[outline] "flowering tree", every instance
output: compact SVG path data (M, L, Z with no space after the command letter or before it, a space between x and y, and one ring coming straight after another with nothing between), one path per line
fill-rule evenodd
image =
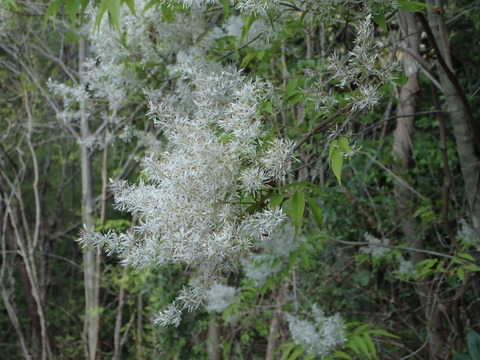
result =
M289 1L241 0L158 1L104 0L95 3L54 0L45 8L60 37L44 42L34 32L7 34L0 59L14 74L0 73L5 84L22 84L19 92L27 127L7 125L6 134L24 134L15 146L14 136L2 136L0 165L0 214L3 218L1 296L24 358L29 358L41 344L42 358L102 357L225 358L396 358L421 354L440 359L464 350L475 356L476 335L478 312L475 308L478 238L474 190L475 138L464 85L475 95L476 85L464 75L462 84L456 80L441 17L435 7L408 0ZM65 252L49 254L52 235L44 214L52 213L53 224L66 217L61 210L49 211L48 189L55 188L47 176L50 161L43 162L44 128L53 121L71 152L53 161L64 173L78 161L82 170L83 211L74 207L71 217L82 223L83 269L70 261L71 278L84 276L84 281L70 281L69 310L52 289L65 278L52 258L66 258ZM25 8L10 1L2 3L0 15L12 32ZM10 253L19 252L19 278L26 297L19 300ZM451 135L437 91L445 93L456 136ZM28 308L37 342L29 341L20 309ZM454 19L474 16L451 4L446 15ZM63 210L63 201L67 180L60 181L55 202ZM66 248L71 239L62 232L62 243L51 249ZM432 100L420 90L433 83ZM35 212L21 204L34 198ZM56 326L67 322L64 333L57 335ZM4 110L10 119L23 111ZM464 181L451 173L461 168ZM21 82L23 70L32 84ZM462 142L470 125L472 136ZM77 337L83 322L84 338ZM75 171L70 182L76 190ZM43 276L52 267L55 275ZM28 9L42 13L34 4ZM19 43L25 51L15 53ZM99 257L100 250L112 257Z
M166 95L155 95L150 101L150 115L165 137L166 147L162 154L154 153L143 160L143 178L136 186L116 180L113 185L117 209L130 211L140 222L131 232L121 233L110 231L105 234L96 233L87 228L80 240L87 246L105 247L108 253L116 253L123 264L141 268L180 264L196 270L196 274L178 296L155 320L162 325L179 325L183 310L194 311L207 302L209 309L215 309L215 291L224 291L220 284L230 271L237 271L241 259L247 257L250 248L271 240L289 212L295 225L292 240L296 239L303 216L306 200L302 190L292 194L283 189L294 158L295 143L286 137L273 136L261 119L262 114L275 115L278 102L272 85L256 80L249 80L234 68L198 58L198 54L204 54L221 39L239 41L249 47L249 33L258 17L263 23L251 42L258 40L266 46L271 38L279 36L268 22L268 17L274 15L277 22L284 26L295 20L295 12L314 14L309 21L333 21L332 10L306 3L287 6L269 2L244 1L237 4L236 9L247 16L240 32L227 22L225 28L213 27L201 23L194 28L203 30L202 36L185 48L177 50L176 65L169 68L170 76L176 78L176 86ZM377 66L377 55L374 51L372 13L388 5L373 2L355 14L358 33L347 61L333 52L326 74L310 70L311 83L300 96L313 111L335 115L338 111L344 116L372 107L378 102L380 85L392 82L393 66ZM312 354L325 355L345 342L343 324L337 314L333 323L340 329L338 339L330 342L320 309L315 319L326 341L318 349L306 346ZM354 151L347 137L343 136L331 142L330 161L339 183L343 159L351 157ZM158 52L171 51L167 36L161 36L163 29L148 24L161 41L153 45ZM191 8L191 20L215 4L184 2L182 7ZM329 84L348 91L350 95L338 99ZM290 315L290 324L295 335L300 322ZM337 10L348 11L350 3L342 5L331 3ZM172 29L183 18L174 14ZM309 199L310 209L318 209L314 199ZM301 345L301 337L294 335L295 341ZM171 3L162 6L168 8L177 6ZM297 92L294 84L289 91ZM149 10L143 14L149 20ZM397 4L389 4L392 10Z

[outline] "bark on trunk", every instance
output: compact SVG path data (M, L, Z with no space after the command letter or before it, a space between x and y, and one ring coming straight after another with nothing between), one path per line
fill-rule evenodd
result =
M419 90L418 72L419 68L411 54L417 52L420 44L420 32L414 14L406 12L399 12L398 17L406 44L405 48L410 50L403 53L403 68L408 80L401 88L397 110L397 124L394 134L394 141L392 154L396 162L396 172L405 174L410 170L413 147L413 135L416 106L416 95ZM418 296L424 310L428 331L428 338L429 352L431 359L441 359L445 358L443 345L445 344L442 334L442 317L434 297L433 290L428 281L418 281L416 287ZM398 216L403 234L408 243L409 247L418 250L424 250L424 245L417 235L416 222L414 216L414 200L412 192L402 182L396 181L394 185L394 190L398 206ZM409 254L415 265L425 258L424 253L413 250Z
M98 338L100 318L99 307L99 264L97 251L93 248L87 247L83 254L84 271L85 293L85 299L86 303L85 312L84 331L86 335L86 345L87 359L91 360L95 360L97 356ZM82 186L82 217L84 226L88 229L91 229L93 225L93 201L90 152L85 141L80 141L81 168ZM88 117L86 113L85 104L80 104L81 112L81 140L86 140L90 135ZM81 75L83 71L83 66L86 56L86 40L80 37L79 46L79 71ZM80 84L84 83L81 79Z
M217 318L215 313L211 313L210 316L208 330L207 351L209 360L220 360L219 343L220 345L219 338L219 327L217 322Z
M470 216L473 227L480 236L480 192L479 159L475 151L477 138L472 116L471 110L462 88L455 75L453 67L446 29L443 16L443 1L439 0L427 0L428 23L437 46L438 46L437 63L437 69L451 121L456 142L463 178L465 185L465 192L469 207ZM440 57L444 60L442 65Z

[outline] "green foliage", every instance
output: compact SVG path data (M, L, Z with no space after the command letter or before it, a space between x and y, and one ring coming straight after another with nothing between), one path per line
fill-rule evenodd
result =
M382 329L372 329L372 324L350 323L346 325L348 327L346 348L351 350L355 356L361 359L379 359L376 345L373 336L381 336L394 339L399 339L399 337L388 332ZM354 357L350 356L346 353L342 353L343 358L353 359Z
M399 0L398 2L398 6L399 10L403 11L414 12L419 12L423 11L426 7L427 5L424 3L418 1L408 0Z
M480 357L480 336L477 332L470 328L469 328L467 332L467 352L462 354L456 354L454 357L455 360L470 360L479 359Z
M330 144L329 155L329 162L332 170L340 185L341 185L341 179L342 169L344 158L349 156L350 152L350 147L348 138L344 136L340 136L338 139L334 139Z
M391 151L396 101L386 104L397 93L387 86L381 89L386 97L373 112L363 111L353 116L342 114L319 131L317 126L340 109L347 98L356 92L350 88L338 89L338 82L325 76L329 54L336 52L347 59L356 35L352 24L355 20L350 14L339 12L332 24L314 19L296 9L286 13L291 19L270 43L260 49L249 43L249 33L260 19L254 15L245 15L240 38L226 36L217 40L215 47L207 51L207 58L245 68L245 74L269 80L276 88L277 99L264 102L260 109L273 133L299 140L311 135L298 150L300 161L287 183L261 195L270 201L256 203L253 212L264 206L281 206L293 223L297 240L306 237L305 241L285 259L276 259L271 266L282 265L281 271L270 276L262 286L256 287L243 277L241 268L229 277L229 284L241 288L240 294L222 314L221 347L223 358L254 358L263 355L274 311L280 302L282 311L293 311L297 304L281 296L281 288L287 288L302 303L321 302L328 310L338 311L356 322L349 324L347 346L333 354L331 359L366 359L399 358L410 355L406 349L419 349L429 321L421 311L416 281L431 281L445 297L443 304L450 310L448 299L456 296L455 291L462 286L461 321L470 322L479 317L472 285L478 286L478 257L474 245L455 247L444 227L442 191L444 172L438 138L439 121L427 112L433 110L426 76L421 77L421 91L416 95L420 114L416 118L413 145L413 168L404 174L395 174ZM42 96L38 95L36 119L39 123L34 137L38 160L44 167L43 200L43 239L49 252L38 260L47 269L47 316L59 359L75 359L83 356L83 344L78 335L84 310L80 253L73 241L77 232L81 194L78 177L79 157L72 139L49 140L58 135L57 127L50 133L45 122L53 117ZM102 355L110 356L119 289L125 289L125 305L123 311L124 357L134 358L136 345L142 340L144 358L206 358L205 345L209 316L201 313L189 314L179 328L158 329L148 320L171 301L180 288L197 269L178 269L138 272L126 270L109 257L102 262L102 304L98 310L102 315ZM449 4L452 51L455 55L454 67L474 104L478 85L478 47L479 21L474 2L460 1ZM412 260L410 252L400 249L405 245L396 211L399 206L394 194L395 175L415 190L411 208L417 225L417 239L426 250L454 257L431 256L415 265L416 275L401 276L395 259L398 254ZM23 92L38 91L34 81L17 81L10 71L1 71L3 119L15 119L12 128L24 129ZM461 172L451 126L447 124L447 153L453 176L447 221L453 230L469 210L465 205ZM88 0L54 0L48 4L44 19L44 28L64 15L75 27L82 21ZM165 95L176 86L174 79L164 79L164 72L170 61L159 57L158 74L136 58L125 59L125 67L151 82L151 88L161 88ZM378 8L372 13L376 28L375 41L386 46L378 55L382 61L401 54L390 53L389 41L395 37L390 8ZM361 239L365 231L388 236L397 248L380 261L358 252L360 247L353 244ZM112 27L121 32L121 6L125 3L134 14L134 0L102 0L95 3L99 11L94 21L96 29L106 14ZM24 63L33 62L35 71L46 70L34 80L45 84L47 77L58 78L62 72L54 61L29 49L18 53ZM77 34L71 32L53 35L68 41L59 45L49 36L39 48L47 45L66 58L64 66L75 66ZM277 354L280 359L310 359L303 349L291 342L285 324L280 320ZM315 101L309 98L312 83L318 80L326 83L326 92L336 95L338 105L328 110L317 109ZM238 13L228 0L222 0L220 8L212 7L206 15L211 24L223 24ZM14 273L16 281L12 289L12 297L17 303L23 328L32 330L18 274ZM119 160L134 149L134 144L122 145L117 141L109 154L110 176L120 176ZM119 217L109 204L105 224L96 223L96 229L123 231L131 227L132 222ZM158 7L159 17L172 23L177 13L190 13L178 4L170 6L152 0L143 11ZM2 142L2 160L18 151L28 154L19 132ZM456 359L479 359L479 335L471 328L467 334L467 353L454 355ZM2 337L0 358L20 353L12 330ZM27 160L23 175L24 203L33 204L31 164ZM354 136L339 135L328 143L326 132L348 122ZM416 1L398 0L399 10L412 12L425 11L425 4ZM93 152L95 193L99 194L101 162ZM343 162L349 157L355 140L375 161L364 154L352 157L348 167ZM0 329L10 329L7 313L0 312ZM137 316L144 321L141 336L133 331ZM143 115L137 121L137 129L149 127ZM143 100L143 94L137 94L129 113ZM2 164L1 171L11 175L14 166ZM400 73L396 82L399 87L406 82L406 76ZM34 213L28 208L27 222L33 223ZM7 0L7 4L17 10L17 2ZM137 178L136 169L132 166L131 178ZM320 73L306 76L305 69ZM8 126L5 121L0 129L5 132ZM306 56L307 43L313 52ZM335 238L347 243L335 243Z
M303 217L305 209L305 196L302 192L296 191L293 196L292 199L292 205L291 203L293 221L295 226L295 236L297 235L300 228L300 225L303 219Z

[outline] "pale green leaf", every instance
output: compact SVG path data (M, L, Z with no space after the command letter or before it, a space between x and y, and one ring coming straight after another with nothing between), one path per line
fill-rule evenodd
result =
M403 11L412 12L419 12L425 9L426 8L426 4L422 3L422 2L406 0L399 0L398 3L398 9Z
M472 329L469 329L467 333L467 338L468 350L472 359L480 359L480 335Z
M299 230L301 222L302 222L305 208L305 196L302 192L298 191L296 191L293 196L292 199L291 203L292 207L292 215L295 227L295 234L297 234Z
M322 211L313 198L307 197L308 204L314 218L320 230L323 226L323 216Z
M65 0L66 10L68 14L72 25L75 26L76 23L77 13L79 6L80 5L77 0Z
M132 14L135 15L136 15L135 6L135 0L124 0L124 1L129 8Z
M110 22L113 27L119 31L120 29L120 14L121 0L108 0L108 10Z
M269 204L271 208L275 208L278 206L280 206L284 198L284 194L272 193L269 198L270 200Z
M387 22L386 18L384 13L380 13L378 14L374 14L372 18L375 23L380 26L381 29L386 32L388 31Z
M365 341L366 347L367 345L369 355L371 355L374 359L378 359L377 350L376 352L376 347L372 339L368 333L364 333L363 336L363 340Z
M340 185L341 185L341 175L344 157L343 158L342 152L339 148L336 144L331 153L330 160L330 165L334 174L336 177Z

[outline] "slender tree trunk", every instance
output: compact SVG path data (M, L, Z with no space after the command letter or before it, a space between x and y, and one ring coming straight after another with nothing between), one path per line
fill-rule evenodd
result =
M28 350L23 333L21 328L19 318L18 320L17 312L15 309L14 304L12 304L9 298L9 293L4 286L3 281L3 276L0 282L0 294L11 322L17 334L19 341L22 356L26 360L31 360L32 358Z
M429 26L431 30L433 38L431 42L436 44L437 50L437 69L451 121L453 126L453 130L456 141L458 154L465 186L465 192L468 202L471 221L474 228L480 236L480 175L479 159L476 153L479 149L479 137L473 123L473 116L464 92L456 76L452 65L452 61L447 32L445 27L443 13L444 9L442 0L427 0L428 24L424 27ZM428 36L428 29L426 29Z
M2 221L0 235L1 247L1 251L0 284L0 294L11 323L17 335L20 347L21 353L24 359L31 360L32 358L26 344L25 337L22 330L18 316L18 312L15 305L10 298L10 292L4 284L13 283L11 270L14 266L15 262L24 268L20 268L23 288L24 288L30 315L34 317L38 316L35 311L34 299L31 295L30 288L27 275L22 262L14 260L8 261L7 255L11 251L12 244L15 248L15 240L12 236L12 232L8 231L9 225L9 221L5 209L5 205L3 200L4 195L0 184L0 212ZM36 331L38 339L40 339L39 321L37 321Z
M208 329L207 350L209 360L220 360L220 356L219 347L220 344L219 339L219 326L218 326L216 313L212 313L208 316L210 316Z
M115 325L114 334L114 360L120 360L121 356L121 350L122 346L121 341L122 316L125 296L125 291L124 287L121 283L118 298L118 303L117 308ZM125 279L127 274L127 268L124 266L123 271L122 279Z
M276 299L276 307L270 325L265 360L274 360L274 353L277 343L280 321L279 317L282 312L282 308L284 301L286 295L288 290L288 285L285 281L281 286L277 294Z
M143 354L142 337L143 331L143 300L142 295L141 293L137 295L137 313L136 336L136 359L138 360L142 360L144 359ZM155 331L153 331L154 338L154 342L156 345L155 336Z
M392 152L397 167L396 172L407 174L411 166L413 146L414 115L416 111L416 95L419 90L418 72L419 68L411 54L417 52L420 44L420 32L414 14L407 12L399 12L398 15L406 47L409 51L404 52L402 57L404 71L408 79L406 83L400 88L399 103L397 107L397 123L394 135L394 142ZM438 309L437 303L434 298L433 290L427 281L418 281L416 285L417 294L424 310L427 323L429 351L431 359L444 359L443 347L444 343L441 333L442 317ZM394 190L398 206L397 216L404 236L410 248L424 250L424 243L417 237L418 232L414 215L414 200L412 192L402 182L396 181L394 185ZM409 252L413 263L417 264L425 258L423 253L414 250Z
M98 338L100 318L99 307L99 266L97 250L88 246L84 251L83 256L84 270L85 296L86 306L85 311L84 330L86 337L86 358L89 360L95 360L97 356ZM90 131L88 117L86 113L85 104L80 103L81 119L80 125L81 127L80 145L82 189L82 216L84 227L90 230L93 226L93 200L90 151L85 141L90 135ZM82 36L79 41L79 71L82 75L84 62L86 57L86 41ZM80 84L83 84L82 76L80 75Z

